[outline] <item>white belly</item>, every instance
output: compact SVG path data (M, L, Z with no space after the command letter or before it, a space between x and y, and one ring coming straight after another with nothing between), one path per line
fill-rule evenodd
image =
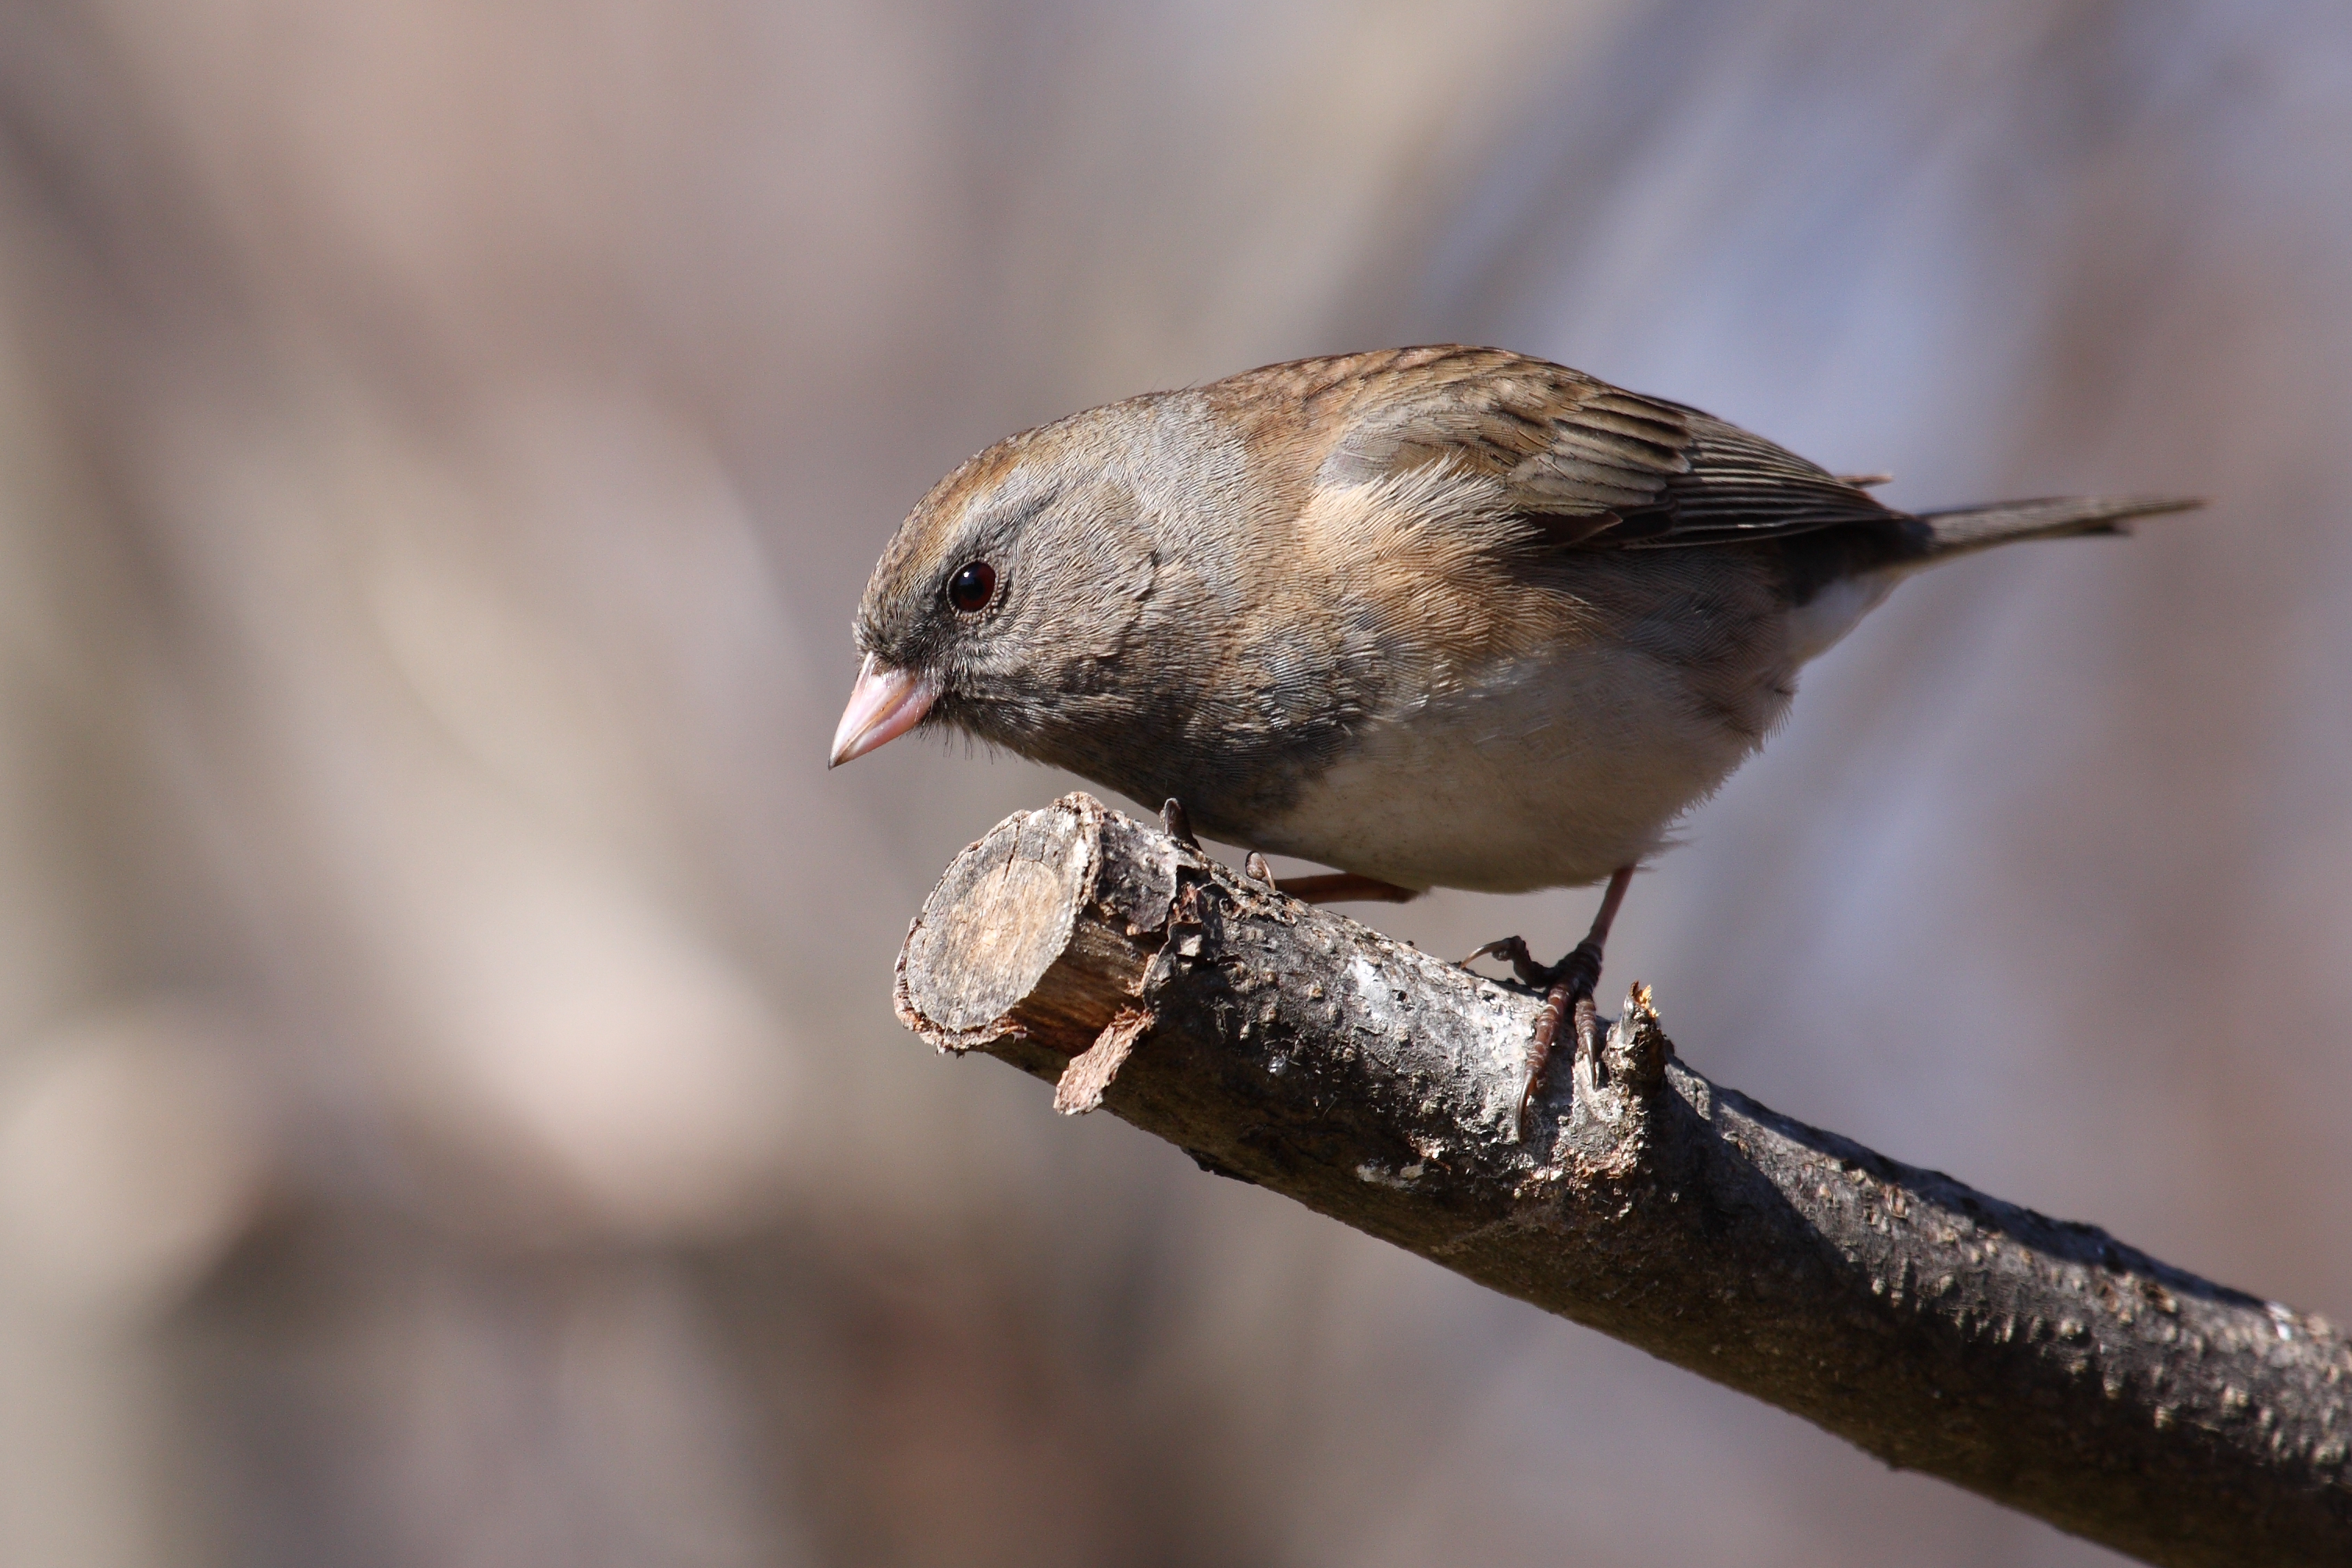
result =
M1476 688L1433 696L1412 710L1368 723L1345 758L1320 775L1257 836L1261 846L1411 888L1442 886L1505 892L1595 882L1659 849L1675 819L1720 784L1785 711L1796 660L1790 658L1744 690L1737 721L1699 702L1683 670L1620 645L1605 651L1590 647L1517 668Z

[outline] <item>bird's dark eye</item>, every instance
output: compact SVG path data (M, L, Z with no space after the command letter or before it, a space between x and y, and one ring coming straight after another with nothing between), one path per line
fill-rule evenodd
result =
M947 597L957 611L968 614L975 613L985 607L992 598L996 583L996 573L986 562L976 561L965 564L950 578L947 587Z

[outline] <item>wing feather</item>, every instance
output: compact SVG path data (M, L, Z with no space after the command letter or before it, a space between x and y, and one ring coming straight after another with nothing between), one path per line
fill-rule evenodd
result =
M1294 394L1302 411L1318 423L1335 415L1339 433L1318 470L1320 482L1362 483L1441 462L1502 479L1509 504L1562 543L1588 549L1688 547L1785 536L1853 524L1898 524L1906 516L1883 506L1860 487L1748 432L1686 405L1625 391L1569 368L1503 351L1443 345L1277 365L1234 379L1255 396L1276 388Z

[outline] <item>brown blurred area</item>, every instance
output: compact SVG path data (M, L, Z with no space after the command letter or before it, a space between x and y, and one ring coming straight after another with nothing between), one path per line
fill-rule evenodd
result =
M1897 505L2101 489L2208 493L2215 507L2134 539L2017 549L1912 584L1813 671L1790 726L1635 887L1608 982L1649 979L1685 1058L1783 1110L2342 1321L2352 1300L2352 16L2336 0L1767 0L1129 5L10 0L0 7L0 1562L17 1568L180 1565L1835 1563L2088 1564L2105 1555L1237 1184L1104 1117L1059 1121L1034 1083L921 1052L889 1016L890 960L929 880L965 841L1070 783L1017 762L908 742L827 775L856 592L898 518L946 467L1002 434L1085 405L1305 353L1437 339L1501 342L1712 409L1844 471L1893 468ZM1361 911L1428 946L1580 930L1589 893Z

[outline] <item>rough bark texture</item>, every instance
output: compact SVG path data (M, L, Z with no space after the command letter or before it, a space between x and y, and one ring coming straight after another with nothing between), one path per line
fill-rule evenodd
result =
M2329 1323L2169 1268L2085 1225L2051 1219L1782 1117L1680 1065L1639 986L1597 1055L1556 1061L1526 1142L1513 1126L1537 997L1475 975L1212 864L1166 836L1076 795L1007 820L953 863L912 927L899 962L897 1006L910 1028L944 1050L982 1049L1056 1084L1057 1110L1101 1107L1186 1149L1205 1169L1257 1183L1486 1284L1804 1416L1894 1465L1932 1473L2126 1552L2163 1564L2352 1563L2352 1349Z

